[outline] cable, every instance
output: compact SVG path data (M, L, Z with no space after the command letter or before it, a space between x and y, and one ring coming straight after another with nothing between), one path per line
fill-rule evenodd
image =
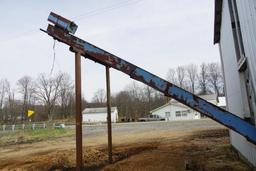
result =
M79 15L71 19L76 20L83 20L89 17L90 17L101 14L108 12L111 10L115 10L129 5L136 4L144 0L126 0L115 4L98 9L92 10L86 13L82 14ZM8 36L11 38L0 40L0 43L6 42L12 40L13 40L26 36L33 34L38 31L38 29L32 30L33 29L26 31L21 34L20 34L16 36Z
M73 18L73 20L78 19L79 21L85 19L85 18L93 16L107 12L111 10L119 9L120 8L130 5L135 4L143 0L130 1L132 0L127 0L125 1L124 1L120 3L118 3L108 6L98 9L87 12L88 13L81 14Z
M53 71L54 70L55 62L56 54L55 47L56 43L56 39L54 39L53 48L53 60L51 69L50 74L51 76Z

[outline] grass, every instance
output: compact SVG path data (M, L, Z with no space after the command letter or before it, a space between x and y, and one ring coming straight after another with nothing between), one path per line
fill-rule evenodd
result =
M44 129L26 130L22 130L13 132L3 133L1 134L0 139L0 146L13 144L28 143L34 142L36 141L40 141L53 138L64 137L74 135L74 130L70 129L52 129L46 128L48 129Z
M207 169L210 170L219 170L223 169L229 171L227 170L238 171L247 171L252 170L245 162L241 160L238 154L233 148L230 144L222 144L215 147L213 152L217 153L216 154L216 156L210 158L207 162Z

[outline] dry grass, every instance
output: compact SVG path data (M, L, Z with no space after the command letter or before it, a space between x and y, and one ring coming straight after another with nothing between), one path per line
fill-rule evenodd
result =
M99 136L85 139L84 144L86 144L83 151L84 167L85 170L100 170L111 171L109 170L124 171L132 170L139 171L151 171L166 170L181 171L186 169L198 171L206 171L210 170L219 171L225 170L236 171L245 171L250 169L245 163L241 161L236 153L229 144L228 131L225 129L213 129L211 130L197 130L185 132L177 131L155 131L132 134L124 134L115 135L114 141L115 143L113 150L113 164L108 165L108 159L106 143L106 137ZM75 170L75 158L74 141L67 138L59 139L58 143L49 141L45 142L39 142L36 144L31 145L31 147L36 147L49 144L53 148L49 148L39 151L34 151L33 155L29 155L31 151L24 153L26 150L23 151L23 158L17 157L17 153L12 153L5 157L9 160L0 160L0 169L5 170ZM14 146L13 150L17 148L21 146ZM24 145L24 149L29 148ZM56 145L60 147L56 150Z

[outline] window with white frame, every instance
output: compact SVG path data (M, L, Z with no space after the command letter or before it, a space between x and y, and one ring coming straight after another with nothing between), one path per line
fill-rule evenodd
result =
M255 88L251 80L250 75L250 70L247 61L244 47L243 40L240 23L238 12L239 12L237 6L236 0L228 0L230 16L231 18L231 23L234 42L236 53L237 60L238 64L238 69L240 78L242 94L244 101L243 100L244 110L244 118L250 122L255 124L255 119L254 119L256 111L256 95Z
M176 111L175 114L176 117L181 117L181 111Z
M170 116L170 112L165 112L165 115L168 119Z
M187 117L188 115L188 111L186 110L187 111L182 111L182 117Z

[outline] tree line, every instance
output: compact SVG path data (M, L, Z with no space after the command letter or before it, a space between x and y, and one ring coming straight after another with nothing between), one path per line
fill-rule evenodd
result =
M219 63L203 63L199 65L191 64L184 66L179 66L175 68L170 68L167 73L166 79L170 82L191 92L198 95L211 94L215 93L218 96L224 96L224 84L222 72L221 68ZM112 106L117 106L119 112L119 116L125 120L135 120L139 117L141 117L149 114L151 110L152 110L168 102L170 99L165 97L163 94L155 90L150 87L137 82L133 81L122 90L111 97ZM106 100L105 89L101 89L96 91L93 98L93 107L98 106L105 106Z
M170 68L167 74L167 80L195 94L210 94L214 93L220 96L225 94L224 93L224 83L223 76L220 64L216 62L212 62L214 63L203 63L200 65L191 64L184 66L179 66L176 68Z
M37 113L30 119L37 121L59 119L73 118L75 111L75 97L74 82L69 74L61 72L55 75L49 75L42 73L35 78L28 76L24 76L17 81L15 88L11 88L9 81L6 79L0 79L0 122L10 122L14 123L18 121L28 121L26 113L28 109L34 110ZM218 95L224 95L224 84L223 77L219 63L203 63L199 65L192 64L184 66L179 66L168 70L166 79L171 82L195 94L208 94L215 93ZM147 115L152 110L166 103L169 99L167 98L161 93L147 86L135 81L134 80L121 91L111 95L111 100L112 106L117 106L119 113L119 117L124 120L135 120L140 117ZM106 93L104 89L100 89L95 92L90 104L84 99L82 99L83 108L88 107L106 107Z
M74 85L73 81L70 76L66 73L59 73L53 76L50 76L42 73L35 79L29 76L25 76L19 79L16 84L15 88L11 88L9 81L6 79L0 79L0 120L6 122L12 122L14 123L19 120L23 121L27 121L28 119L26 114L28 109L34 110L39 115L34 115L31 119L38 120L52 120L54 116L60 118L67 118L74 110Z

